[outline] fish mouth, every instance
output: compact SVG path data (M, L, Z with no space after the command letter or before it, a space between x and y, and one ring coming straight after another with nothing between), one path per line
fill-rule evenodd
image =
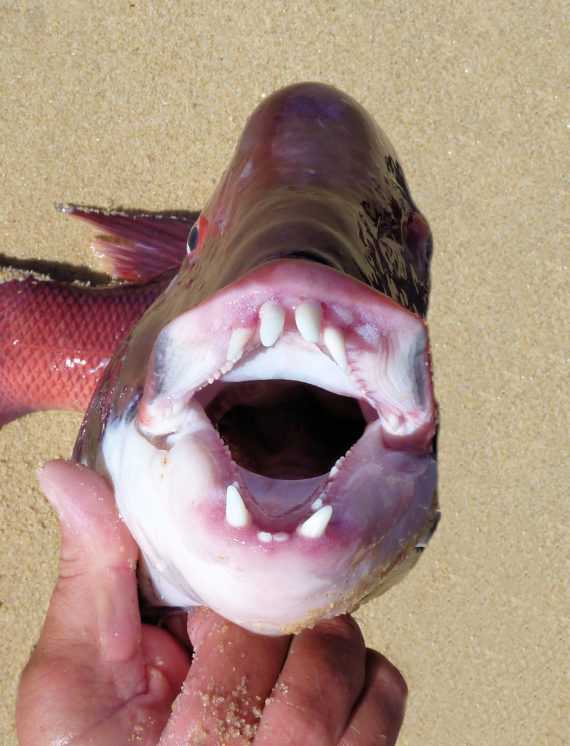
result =
M140 528L139 507L127 496L118 456L103 444L103 451L116 488L118 506L152 569L155 586L170 604L205 603L244 626L263 632L284 632L353 607L411 552L425 533L436 508L436 468L432 445L435 428L435 408L426 328L422 320L377 291L333 269L300 260L280 260L259 267L169 323L157 338L140 406L133 421L120 423L130 434L124 441L133 451L132 464L152 462L152 484L162 497L161 511L176 523L177 538L157 552L157 525ZM311 577L311 584L282 593L283 562L293 577ZM190 557L183 572L173 555ZM201 563L209 564L208 580L201 581ZM218 582L212 582L212 562L219 569ZM148 488L140 486L137 499Z

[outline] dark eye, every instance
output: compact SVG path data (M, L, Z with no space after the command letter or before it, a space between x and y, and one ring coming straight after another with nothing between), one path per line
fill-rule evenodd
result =
M198 245L199 231L198 226L194 225L191 230L188 237L187 242L187 253L191 253Z

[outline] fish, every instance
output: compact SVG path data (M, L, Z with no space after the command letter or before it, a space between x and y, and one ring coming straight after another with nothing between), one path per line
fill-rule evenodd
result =
M41 407L87 408L72 457L110 480L120 515L140 547L139 578L141 593L150 605L179 609L206 606L247 629L266 635L294 633L323 619L351 611L391 587L414 565L434 531L440 516L437 492L437 410L426 320L433 244L429 223L414 203L393 146L367 111L348 94L320 82L294 84L265 97L248 119L228 169L200 214L156 214L62 206L62 211L84 219L106 232L96 243L114 275L130 282L107 287L88 287L29 274L0 284L3 342L0 352L0 423ZM37 387L22 383L21 371L33 368L42 381ZM42 344L30 344L21 328L25 319Z

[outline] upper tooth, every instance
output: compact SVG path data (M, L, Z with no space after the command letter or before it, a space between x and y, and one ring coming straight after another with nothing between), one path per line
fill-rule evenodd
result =
M328 505L321 508L303 523L299 526L297 530L299 534L308 538L317 538L323 535L327 527L332 515L332 507Z
M344 337L341 331L334 327L328 327L324 330L323 341L329 352L337 364L342 370L346 371L348 367Z
M227 357L228 361L233 361L239 357L245 347L251 336L252 330L248 328L235 328L232 332L228 346Z
M319 303L315 301L306 301L297 307L295 314L295 319L297 327L303 338L309 342L316 343L319 341L321 330L321 307Z
M272 346L276 341L283 330L285 318L285 310L280 304L274 301L267 301L259 308L260 323L260 327L259 331L262 344L266 347Z
M226 520L232 527L241 528L248 526L251 521L251 516L245 505L237 488L232 484L227 487L226 498Z

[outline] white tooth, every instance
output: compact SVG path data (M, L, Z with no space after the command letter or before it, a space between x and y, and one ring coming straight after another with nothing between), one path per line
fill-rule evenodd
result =
M277 340L283 330L285 318L285 310L280 304L274 301L268 301L259 308L260 326L259 332L262 344L266 347L272 346Z
M298 533L303 536L309 538L317 538L323 535L329 523L332 513L332 507L327 505L321 508L297 528Z
M305 301L296 308L295 315L295 319L298 330L304 339L309 342L316 343L319 341L321 332L321 319L322 313L320 304L315 301Z
M258 532L258 536L259 540L265 543L269 543L273 540L273 536L271 533L267 532Z
M348 366L346 354L346 350L344 337L341 331L334 327L328 327L324 330L323 341L335 362L343 371L347 370Z
M252 330L248 328L235 328L232 332L228 346L227 357L227 361L234 361L240 356L244 349L252 334Z
M226 520L232 527L241 528L248 526L251 521L251 516L245 505L237 488L232 484L227 487L226 498Z
M321 495L320 497L315 500L311 505L311 510L316 511L320 510L323 506L323 499Z
M333 478L337 475L340 468L345 459L346 455L349 454L350 452L350 448L347 452L347 454L339 458L330 470L329 475L332 479Z
M278 542L282 542L288 540L289 538L289 534L285 532L278 532L274 534L273 535L273 539Z

